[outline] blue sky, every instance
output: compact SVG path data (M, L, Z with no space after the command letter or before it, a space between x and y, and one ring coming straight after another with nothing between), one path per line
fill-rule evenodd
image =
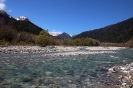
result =
M55 31L56 32L66 32L70 34L77 34L82 32L107 26L108 25L116 23L127 19L131 17L133 17L133 0L0 0L0 7L2 8L13 17L25 16L26 17L32 22L40 27L44 29L48 29L49 32ZM3 7L2 5L3 3Z

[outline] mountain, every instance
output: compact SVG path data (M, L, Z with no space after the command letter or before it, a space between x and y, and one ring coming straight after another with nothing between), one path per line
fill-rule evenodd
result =
M18 22L18 20L22 20L23 21L27 19L25 16L21 16L17 18L15 18Z
M73 37L72 38L76 37L78 34L74 34L69 36Z
M122 43L126 42L132 38L133 36L133 17L131 18L130 18L121 22L107 26L103 28L91 30L89 31L83 32L74 37L75 38L84 38L82 37L86 38L87 37L99 40L102 42L109 42L118 43Z
M57 36L63 33L61 32L49 32L49 34L53 36Z
M21 31L28 32L34 34L39 34L39 32L43 30L43 29L39 27L27 19L23 20L25 19L20 19L18 20L17 20L12 24L14 29L15 29L20 32Z
M13 23L14 21L15 23L15 19L6 13L4 10L0 9L0 27L4 26L8 26L11 27Z
M56 38L63 39L71 39L72 37L68 34L64 32L63 33L58 35L57 37L56 35Z
M71 35L65 32L49 32L49 34L59 39L70 39L74 36L72 35Z
M23 16L21 16L18 18L14 18L5 12L4 10L0 9L0 28L5 27L5 26L9 28L17 30L19 32L26 32L34 34L39 34L39 32L43 30L43 29L39 27L33 23L27 18Z

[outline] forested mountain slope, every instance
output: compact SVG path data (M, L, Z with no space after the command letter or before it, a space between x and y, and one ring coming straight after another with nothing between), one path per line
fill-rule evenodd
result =
M7 14L4 10L0 10L0 28L5 27L7 27L18 31L19 32L26 32L34 34L39 34L39 32L43 30L43 29L34 24L30 21L29 21L27 17L25 20L20 20L22 19L18 20Z
M80 34L74 37L75 38L84 38L82 37L87 38L85 37L97 39L101 41L102 42L110 42L119 43L126 42L132 38L133 36L133 17L131 18L130 18L121 22L111 25L107 26L103 28L93 30L89 31L83 32Z

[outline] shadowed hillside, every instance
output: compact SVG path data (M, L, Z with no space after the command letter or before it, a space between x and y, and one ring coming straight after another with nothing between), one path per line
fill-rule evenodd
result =
M132 38L133 36L133 18L129 18L131 19L128 19L124 21L120 22L116 24L110 25L103 28L93 30L89 31L83 32L80 34L74 37L75 38L84 38L82 37L86 38L87 37L97 39L101 41L102 42L110 42L119 43L126 42Z
M19 32L28 32L34 34L39 34L39 32L43 30L43 29L34 24L27 19L23 20L17 20L6 13L5 11L1 10L0 11L0 28L5 27L5 26L10 28L13 29L17 30Z

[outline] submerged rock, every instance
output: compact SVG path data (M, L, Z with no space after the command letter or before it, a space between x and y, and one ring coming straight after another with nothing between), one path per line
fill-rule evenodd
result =
M33 78L27 77L29 78L24 78L23 77L22 82L29 82L33 81Z
M15 84L10 87L11 88L25 88L21 85Z
M0 77L0 82L4 81L5 78L1 76Z

